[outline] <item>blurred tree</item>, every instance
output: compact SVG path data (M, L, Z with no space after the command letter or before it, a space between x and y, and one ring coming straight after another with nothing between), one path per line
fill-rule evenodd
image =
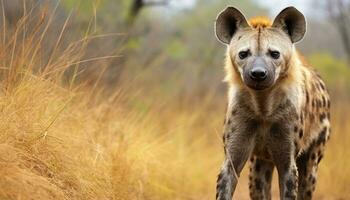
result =
M350 64L350 1L346 0L327 0L327 2L326 6L330 16L333 20L340 34L341 38L343 42L342 43L346 52L347 59Z
M131 24L133 23L135 19L138 15L142 8L148 6L154 6L167 5L169 2L169 0L153 1L137 0L133 0L133 1L130 8L129 15L129 24Z

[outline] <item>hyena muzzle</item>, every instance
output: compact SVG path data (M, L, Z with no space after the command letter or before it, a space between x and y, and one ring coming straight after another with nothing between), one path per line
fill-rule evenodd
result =
M250 199L271 199L271 181L274 168L276 167L278 173L280 194L280 199L297 199L302 200L311 199L316 185L318 165L324 154L325 143L329 139L330 127L330 102L328 93L324 83L319 76L304 60L293 45L302 39L306 31L306 22L303 14L293 7L286 8L279 13L273 22L263 17L246 20L242 13L234 7L228 7L218 15L215 24L216 37L227 46L226 67L228 87L228 107L225 121L223 138L225 150L225 159L217 180L216 200L231 200L240 174L247 160L251 161L249 180Z

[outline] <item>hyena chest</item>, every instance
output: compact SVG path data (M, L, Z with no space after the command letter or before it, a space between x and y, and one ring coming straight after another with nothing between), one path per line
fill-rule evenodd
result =
M258 128L256 132L255 143L253 151L253 155L255 155L262 159L267 160L271 160L271 152L269 148L268 136L270 128L270 125L263 125L259 127Z
M275 139L286 138L290 137L294 139L293 135L291 135L290 130L292 130L293 124L297 121L298 115L297 107L295 101L282 91L273 91L270 93L261 93L252 95L242 92L237 95L237 102L236 109L238 110L237 114L241 114L240 118L242 118L240 121L244 123L252 120L256 122L256 125L252 131L254 136L254 145L253 154L262 159L271 160L271 144L275 144Z
M256 128L254 140L254 145L253 154L258 157L265 160L271 160L271 145L276 144L276 140L280 140L280 138L289 138L294 140L294 134L290 132L292 129L293 125L297 119L297 112L294 106L289 99L284 99L278 102L273 102L276 104L271 104L272 106L268 109L266 109L271 111L265 112L261 112L267 114L262 117L260 116L255 116L258 118L260 117L260 120L257 120L258 124Z

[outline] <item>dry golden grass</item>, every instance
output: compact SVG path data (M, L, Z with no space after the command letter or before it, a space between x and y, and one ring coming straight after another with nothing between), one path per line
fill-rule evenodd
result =
M41 37L26 36L24 40L16 41L22 30L20 29L0 44L1 53L0 140L0 199L119 199L123 200L170 199L214 199L216 176L223 158L221 139L221 127L223 119L225 99L218 99L210 95L200 101L192 102L188 100L182 102L181 95L170 98L158 96L143 96L148 92L142 91L142 85L136 85L137 90L132 90L130 86L107 95L98 87L92 88L75 86L73 81L67 84L64 80L64 71L80 62L85 40L73 44L62 53L54 56L43 70L37 70L36 65L40 65ZM350 138L348 134L350 127L348 115L344 110L350 111L346 102L338 102L333 110L333 133L325 159L321 164L316 199L349 199L347 188L350 182L349 153ZM248 199L247 182L247 170L244 170L236 195L238 199ZM150 99L151 104L144 107L131 102L142 102L145 98ZM275 184L273 190L276 197L278 191Z
M6 40L1 43L1 64L0 131L0 199L197 199L198 195L205 197L207 193L207 186L214 184L217 163L220 159L214 148L219 142L209 140L213 135L206 134L210 128L214 134L214 129L221 119L206 119L207 127L200 124L204 115L211 114L205 108L210 99L204 102L199 106L190 110L177 106L165 105L162 99L156 100L146 113L138 107L129 104L142 96L122 90L109 95L102 95L102 88L75 87L73 81L65 82L64 72L82 61L82 56L87 38L73 43L60 54L52 56L46 65L42 65L40 55L42 51L41 42L43 35L33 33L22 39L24 28L18 25L18 29L11 33L11 37L3 36ZM202 162L205 157L211 157L210 162ZM188 168L189 160L192 168ZM214 176L207 176L210 172ZM37 65L43 67L38 69Z

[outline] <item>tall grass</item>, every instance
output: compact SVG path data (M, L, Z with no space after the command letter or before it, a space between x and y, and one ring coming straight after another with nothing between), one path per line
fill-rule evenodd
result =
M137 82L123 84L112 92L106 93L103 86L94 85L84 86L73 83L79 70L70 70L78 67L79 63L90 61L82 57L90 36L78 41L72 41L70 45L61 51L54 51L48 61L43 63L42 54L46 50L42 42L45 32L27 31L24 18L13 32L5 30L0 43L0 74L1 78L0 111L0 199L116 199L120 200L173 199L213 199L215 195L215 183L218 170L223 157L221 138L221 128L226 100L215 96L212 90L205 97L192 101L188 96L185 101L180 93L170 96L150 96L145 86L137 84ZM317 190L317 199L349 199L348 186L350 181L349 158L350 150L343 148L350 144L348 119L344 117L344 108L349 110L345 102L338 101L333 111L334 121L333 135L320 170L319 186ZM248 199L247 171L245 170L240 181L236 195L237 199ZM275 183L273 190L276 198L278 191ZM74 73L67 80L67 70ZM38 22L37 26L45 26L45 23Z
M108 95L102 95L102 87L91 88L73 84L74 74L67 80L65 73L85 61L83 58L86 42L91 38L87 37L79 41L72 41L71 45L62 50L54 49L49 59L44 64L41 56L46 49L42 43L48 25L39 21L37 26L43 27L43 32L27 31L24 18L13 31L5 32L1 44L1 64L0 131L0 199L190 199L197 199L198 195L205 197L207 184L201 184L209 181L213 185L213 178L206 173L216 173L216 162L221 156L216 157L212 147L200 150L202 146L208 146L216 141L208 141L208 128L214 130L217 121L222 119L207 119L206 127L198 123L202 115L209 115L213 112L204 108L210 105L209 100L204 100L202 108L197 107L190 110L165 104L161 98L157 100L145 110L134 102L142 102L142 96L136 92L120 89ZM206 162L202 166L200 157L208 157L215 158L213 163ZM191 168L187 166L191 159Z

